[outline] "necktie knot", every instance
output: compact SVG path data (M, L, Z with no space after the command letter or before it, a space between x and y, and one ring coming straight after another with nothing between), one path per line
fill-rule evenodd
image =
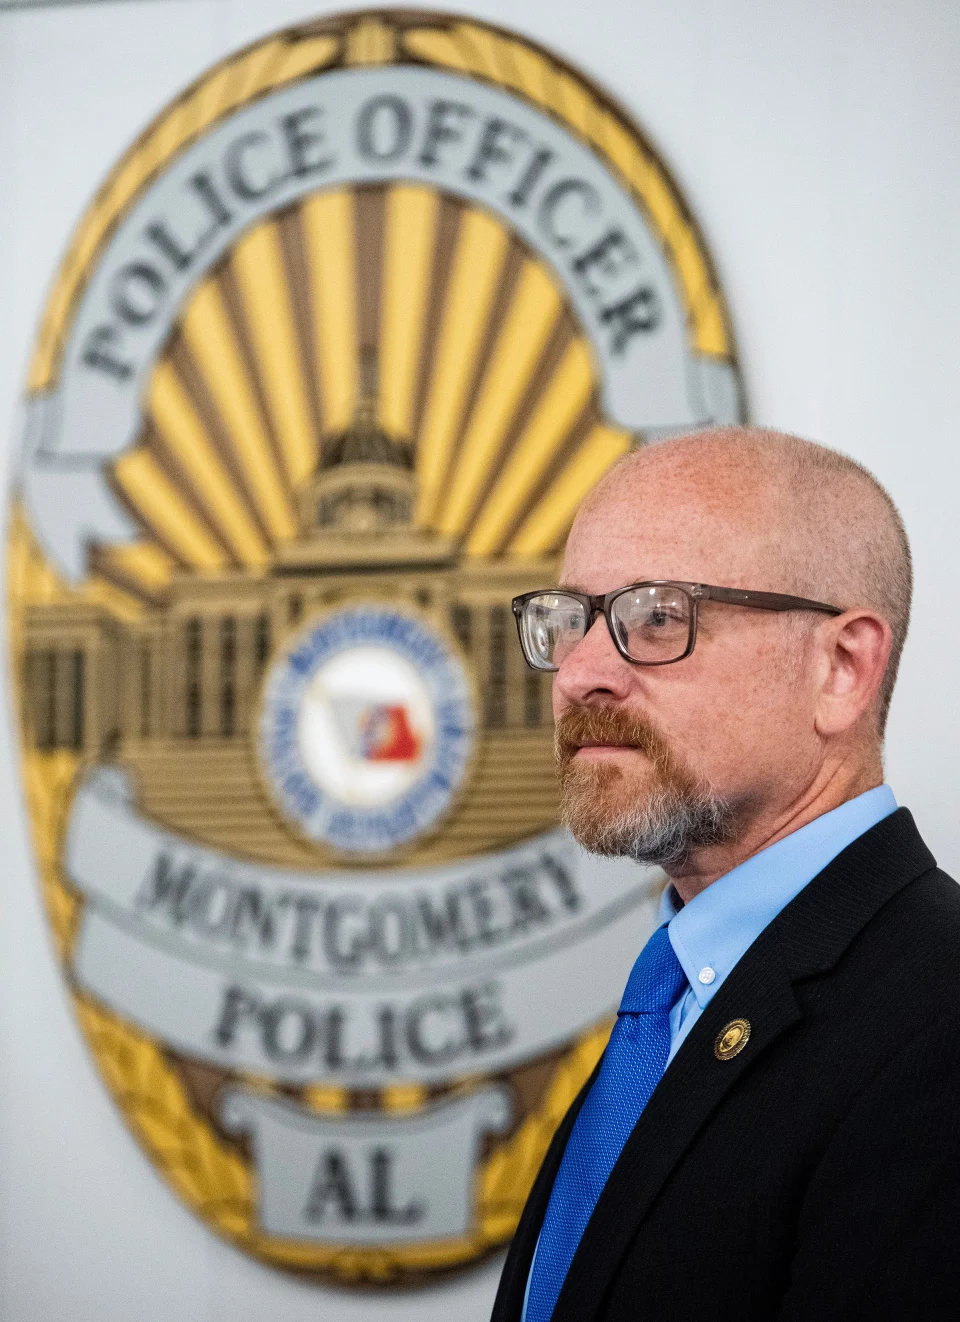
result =
M634 964L619 1009L619 1014L635 1014L663 1012L670 1009L686 984L686 976L671 944L667 927L663 925L654 932Z

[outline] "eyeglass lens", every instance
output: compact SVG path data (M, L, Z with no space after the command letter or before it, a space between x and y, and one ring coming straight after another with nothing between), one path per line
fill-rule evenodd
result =
M562 593L544 593L528 599L524 604L521 622L524 648L531 665L545 669L556 669L585 635L587 624L587 613L583 603Z
M610 612L611 622L621 647L636 662L661 663L679 659L687 649L690 628L691 604L686 592L668 586L648 586L631 589L614 599Z
M684 591L667 586L644 586L631 589L615 598L610 607L610 622L619 645L630 658L641 663L654 664L679 659L688 649L692 604ZM522 632L525 651L531 664L542 669L557 669L585 635L588 621L585 605L576 598L558 592L538 594L525 602L522 618Z

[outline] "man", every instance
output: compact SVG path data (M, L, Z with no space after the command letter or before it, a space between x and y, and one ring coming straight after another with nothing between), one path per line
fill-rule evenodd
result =
M910 816L881 782L883 729L909 619L912 574L908 542L894 504L866 469L823 447L775 433L737 427L679 438L633 453L603 479L580 510L568 541L560 588L516 600L515 608L528 663L552 670L563 819L586 849L662 865L669 877L656 930L635 964L605 1056L561 1125L535 1183L504 1269L493 1322L649 1319L664 1322L960 1318L960 889L936 867Z

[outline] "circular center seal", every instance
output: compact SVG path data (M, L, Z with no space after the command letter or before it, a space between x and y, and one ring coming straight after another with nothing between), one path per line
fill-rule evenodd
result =
M370 854L387 852L432 828L447 810L465 778L473 747L474 723L471 687L464 667L447 640L424 620L392 607L366 606L343 610L307 625L286 644L267 675L260 727L260 755L268 782L282 811L310 838L347 852Z

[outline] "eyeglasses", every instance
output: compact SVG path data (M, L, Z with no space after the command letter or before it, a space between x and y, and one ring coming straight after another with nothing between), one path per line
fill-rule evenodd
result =
M706 600L771 611L815 611L835 616L843 613L842 608L793 596L655 579L626 586L601 596L560 589L542 589L516 596L512 603L525 660L532 669L555 672L578 644L601 613L605 617L609 633L620 655L631 663L647 666L665 665L682 660L694 652L700 603Z

